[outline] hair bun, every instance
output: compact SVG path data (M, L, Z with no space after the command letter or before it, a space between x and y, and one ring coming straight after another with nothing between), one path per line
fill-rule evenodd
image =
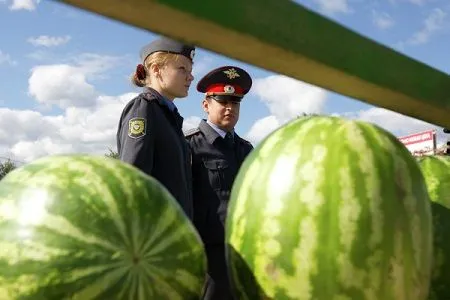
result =
M146 77L146 72L145 68L142 64L138 64L136 68L136 75L139 80L144 80Z

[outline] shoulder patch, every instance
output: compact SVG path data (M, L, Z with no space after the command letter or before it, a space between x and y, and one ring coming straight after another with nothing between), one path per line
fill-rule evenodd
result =
M200 129L197 127L193 128L192 128L185 131L184 134L185 137L188 137L200 132Z
M147 122L145 118L140 117L137 117L130 119L128 123L128 136L132 138L138 138L142 137L146 135L147 126Z

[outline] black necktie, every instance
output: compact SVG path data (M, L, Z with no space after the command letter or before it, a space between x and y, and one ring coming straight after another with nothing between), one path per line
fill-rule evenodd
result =
M234 142L234 137L232 133L228 132L227 132L224 138L224 140L227 146L231 148L233 148Z

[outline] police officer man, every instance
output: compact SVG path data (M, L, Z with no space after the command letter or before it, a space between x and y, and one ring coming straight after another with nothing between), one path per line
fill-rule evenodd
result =
M135 85L144 88L142 92L124 107L120 119L117 134L117 146L120 160L131 164L159 181L173 195L189 218L193 217L191 166L190 151L182 130L183 117L179 113L173 101L176 98L182 98L188 96L188 90L193 78L191 73L195 48L167 38L160 38L142 48L140 55L141 63L137 67L132 80Z
M251 144L237 135L234 128L239 119L240 103L243 98L251 88L252 82L250 75L243 69L233 66L224 66L211 71L200 80L197 86L199 92L205 93L205 97L202 103L203 110L207 113L207 120L202 120L197 128L187 131L185 135L192 150L192 164L194 207L194 223L204 243L208 259L208 273L209 277L205 291L204 299L232 299L225 261L225 250L224 225L230 192L236 175L243 161L253 148Z

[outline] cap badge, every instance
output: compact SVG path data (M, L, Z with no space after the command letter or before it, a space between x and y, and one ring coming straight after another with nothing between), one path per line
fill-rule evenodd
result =
M239 77L240 77L240 76L237 71L233 68L223 71L229 79L233 79Z
M235 88L233 86L229 85L225 85L224 88L224 92L231 94L235 92Z

